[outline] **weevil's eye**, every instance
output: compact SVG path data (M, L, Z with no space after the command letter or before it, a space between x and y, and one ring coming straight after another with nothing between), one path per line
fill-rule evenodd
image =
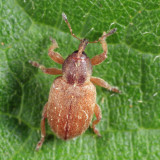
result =
M73 54L78 53L78 50L77 50L72 53Z
M79 53L78 52L78 50L77 50L72 53L73 54ZM86 56L87 56L85 52L83 50L82 54ZM83 57L82 59L84 59Z

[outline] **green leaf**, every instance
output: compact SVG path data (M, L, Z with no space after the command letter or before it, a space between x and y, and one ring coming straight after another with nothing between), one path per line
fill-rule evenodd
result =
M135 159L139 160L146 159L160 160L160 66L160 0L136 1L131 0L95 1L97 0L84 1L26 0L0 0L0 160L17 159L59 159L63 160L80 159L104 160L119 159ZM108 31L113 28L118 28L117 33L107 38L108 46L108 59L98 66L94 67L93 75L102 78L114 86L118 86L122 93L120 94L114 94L102 88L97 87L97 102L101 108L103 117L101 121L97 126L103 138L98 138L89 127L84 134L73 140L67 141L63 141L54 136L49 127L47 127L47 135L45 143L39 152L35 152L35 148L37 143L40 138L40 124L42 109L48 98L49 89L56 76L46 75L39 70L31 66L28 61L33 60L48 67L54 67L61 68L61 66L52 61L47 54L49 46L51 45L49 38L52 37L56 40L59 46L58 52L65 58L78 48L79 41L73 38L61 16L62 12L65 12L72 27L74 33L80 38L88 38L90 41L97 40L104 31ZM90 58L97 54L101 53L102 49L100 44L89 44L86 49L86 52Z

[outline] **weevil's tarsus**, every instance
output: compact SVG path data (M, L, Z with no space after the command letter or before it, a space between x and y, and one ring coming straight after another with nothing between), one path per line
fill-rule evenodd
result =
M41 124L41 138L36 147L36 151L38 151L41 147L42 146L45 139L46 133L45 124L45 120L47 117L47 111L48 103L46 103L43 110Z
M65 14L63 11L62 16L64 20L68 26L72 36L76 38L81 41L81 39L80 39L76 36L75 35L72 31L72 29L70 23L68 22L66 14Z
M102 40L104 40L108 37L113 34L117 31L117 28L115 28L110 31L111 32L106 33L104 32L102 36L102 37L99 38L99 39L92 42L87 42L90 43L97 43L101 41Z
M40 69L45 69L45 67L44 66L39 64L38 62L29 60L29 62L31 65Z
M55 40L50 37L50 39L52 43L52 44L48 51L48 54L53 61L57 63L62 64L64 63L64 59L59 53L54 51L57 47L58 49L58 45L56 41L57 40Z
M29 60L29 63L33 65L32 66L36 67L42 70L44 73L52 75L57 75L62 74L62 70L61 69L53 68L46 68L45 66L41 65L37 62Z
M50 40L52 43L52 49L60 48L59 47L57 43L56 40L51 37L50 36Z

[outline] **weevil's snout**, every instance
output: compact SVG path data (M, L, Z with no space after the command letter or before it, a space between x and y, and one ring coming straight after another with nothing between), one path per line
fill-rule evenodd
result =
M84 51L89 42L87 39L82 39L80 45L79 44L79 49L82 48L83 50Z
M85 49L89 42L87 39L82 39L78 49L78 55L80 56Z
M89 41L86 39L82 39L81 42L82 43L86 44L87 45Z

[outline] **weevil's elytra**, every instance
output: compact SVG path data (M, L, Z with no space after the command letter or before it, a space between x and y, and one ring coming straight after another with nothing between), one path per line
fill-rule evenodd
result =
M88 128L94 112L94 108L96 100L96 89L94 85L90 82L89 82L85 85L75 85L75 86L71 84L66 82L63 77L58 77L54 82L55 86L51 88L50 93L49 99L48 101L50 110L47 116L50 126L52 126L52 129L55 134L62 139L67 140L65 139L70 139L79 135L85 131ZM88 97L88 99L85 98Z
M53 75L57 75L62 74L62 76L56 78L53 83L50 90L48 101L45 105L43 110L41 124L41 138L37 145L36 150L39 150L43 143L46 135L45 126L45 119L48 119L48 122L53 132L60 138L66 140L76 137L82 134L89 126L91 122L94 113L97 119L93 121L92 126L94 133L100 136L99 131L94 126L99 123L102 117L100 108L96 102L96 89L94 85L98 85L107 89L114 92L120 92L117 88L110 86L107 82L100 78L92 76L92 66L97 65L104 61L107 56L107 44L105 39L116 31L116 29L112 29L110 32L106 33L104 32L103 34L97 41L91 42L85 39L80 39L76 37L73 33L70 25L65 14L62 12L62 16L69 28L72 35L76 38L81 42L77 51L75 51L64 60L62 56L58 53L53 50L58 47L58 45L55 40L50 40L52 41L52 45L49 49L48 55L52 58L52 60L62 65L62 69L52 68L46 68L43 66L38 64L37 62L31 61L30 62L33 66L37 67L45 73ZM88 43L96 43L98 42L102 43L103 53L95 56L91 59L89 59L84 51Z

